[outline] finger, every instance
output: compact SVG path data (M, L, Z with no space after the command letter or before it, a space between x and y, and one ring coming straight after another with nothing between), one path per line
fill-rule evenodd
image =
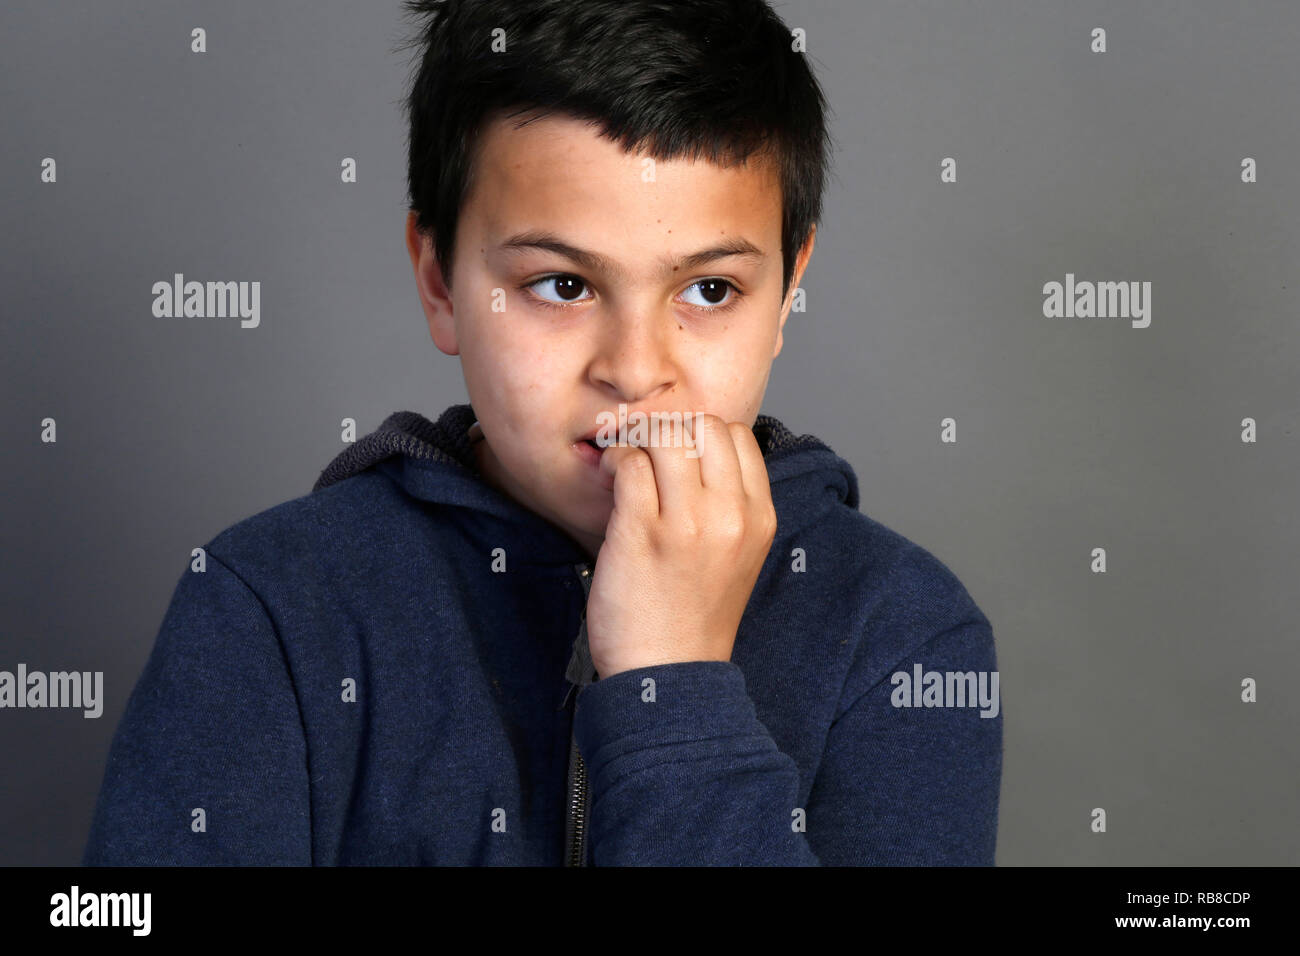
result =
M695 447L693 454L697 454L702 486L722 492L730 492L737 495L743 493L740 464L732 435L727 423L720 417L704 413L697 413L693 422L694 443Z
M656 479L650 458L644 449L624 445L607 447L602 455L600 466L602 470L614 476L614 512L638 520L647 520L657 518L660 512L660 503L656 487Z
M747 497L770 501L771 494L769 477L763 456L751 427L741 422L731 422L728 426L739 463L741 481Z
M684 421L690 413L683 413L683 421L676 421L666 416L658 422L658 435L648 434L645 449L652 462L659 499L659 513L664 516L676 514L691 506L701 489L698 460L687 455L688 438Z

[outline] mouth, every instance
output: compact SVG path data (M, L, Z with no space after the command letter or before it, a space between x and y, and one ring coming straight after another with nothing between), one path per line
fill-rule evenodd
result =
M582 461L588 471L600 486L608 490L612 489L613 483L613 477L605 475L601 472L601 462L605 448L597 444L594 431L589 435L580 437L573 442L571 446Z
M585 433L577 437L574 442L575 446L579 446L584 445L599 452L604 450L606 446L602 445L597 442L597 435L602 431L602 427L596 426Z
M590 458L594 455L597 462L604 450L604 446L599 445L593 436L579 438L573 444L574 448L585 457Z

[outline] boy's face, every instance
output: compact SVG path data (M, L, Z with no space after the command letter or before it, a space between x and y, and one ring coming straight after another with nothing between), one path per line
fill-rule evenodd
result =
M657 161L624 152L583 120L553 114L516 129L514 119L496 119L483 131L472 188L461 209L450 292L428 244L420 240L408 215L407 242L433 341L444 354L460 355L468 394L485 436L476 451L480 469L493 485L569 534L591 555L597 554L613 505L613 490L582 440L602 424L600 412L701 412L752 425L759 411L791 302L813 248L812 236L800 251L789 293L782 299L781 190L774 169L753 157L745 166L725 168L704 161ZM752 255L732 254L686 264L683 258L738 242L755 247Z

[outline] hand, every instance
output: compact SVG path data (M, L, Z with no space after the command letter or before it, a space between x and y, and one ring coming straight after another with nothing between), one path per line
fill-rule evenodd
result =
M727 423L715 415L701 415L694 419L695 452L674 438L679 427L690 431L690 416L682 426L662 425L659 447L612 446L604 450L600 467L614 475L614 505L598 555L586 611L589 647L597 674L603 679L633 668L676 662L730 659L739 624L776 532L776 519L766 467L751 428L739 422Z

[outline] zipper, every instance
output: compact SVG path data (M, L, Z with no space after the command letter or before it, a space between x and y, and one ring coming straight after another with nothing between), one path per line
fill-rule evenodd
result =
M565 845L566 849L565 866L586 866L586 847L588 782L584 761L577 745L571 717L568 779L566 789L567 817ZM585 637L586 621L586 610L585 599L589 595L592 574L591 567L586 563L575 566L584 591L584 602L579 639ZM572 714L576 714L576 696L573 692L575 687L571 686L569 694L573 696Z
M570 779L568 791L568 813L569 813L566 866L586 866L586 816L587 788L586 771L581 754L571 737L570 754Z

